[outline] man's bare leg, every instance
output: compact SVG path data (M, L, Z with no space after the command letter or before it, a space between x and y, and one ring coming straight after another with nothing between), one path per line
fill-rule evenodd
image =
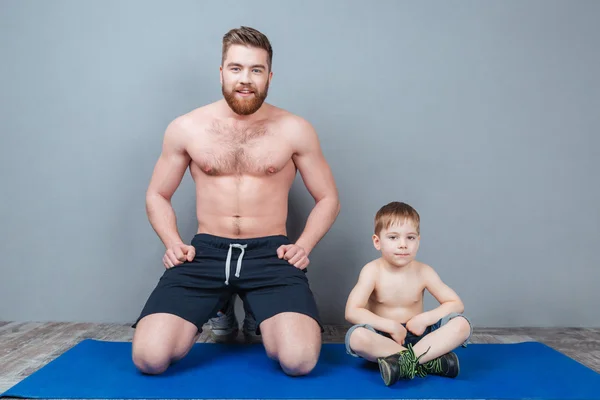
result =
M183 358L189 351L197 339L200 333L195 325L172 314L159 313L146 316L139 321L134 334L132 346L132 354L133 362L140 371L147 374L162 374L173 363Z
M259 324L264 346L268 356L272 359L278 361L284 372L291 376L305 375L311 372L315 366L319 358L322 340L320 327L314 319L306 315L298 313L286 312L275 315Z

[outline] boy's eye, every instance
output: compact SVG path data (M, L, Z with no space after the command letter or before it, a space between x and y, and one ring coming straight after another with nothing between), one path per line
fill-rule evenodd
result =
M410 236L408 237L410 240L414 240L416 238L414 236Z

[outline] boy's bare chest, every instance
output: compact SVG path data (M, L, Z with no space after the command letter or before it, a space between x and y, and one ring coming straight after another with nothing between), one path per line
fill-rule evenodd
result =
M372 301L382 304L410 306L422 303L424 290L423 285L418 280L406 279L392 279L381 277L377 282L372 297Z
M198 144L193 149L191 153L192 158L202 172L211 176L234 175L251 175L266 176L275 175L289 165L292 159L293 149L290 143L285 141L285 136L264 125L241 128L228 126L216 125L207 130Z

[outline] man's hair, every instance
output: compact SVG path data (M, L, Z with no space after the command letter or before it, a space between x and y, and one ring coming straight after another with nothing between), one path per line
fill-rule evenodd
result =
M383 229L388 229L392 224L401 223L407 219L413 222L417 230L417 234L420 234L420 217L418 213L414 208L407 204L402 202L391 202L380 208L376 214L375 219L375 226L374 233L378 236Z
M222 65L226 57L227 52L232 45L240 45L258 48L266 50L268 54L268 69L271 71L273 52L269 39L262 33L255 29L250 27L243 26L239 28L232 29L223 36L222 59Z

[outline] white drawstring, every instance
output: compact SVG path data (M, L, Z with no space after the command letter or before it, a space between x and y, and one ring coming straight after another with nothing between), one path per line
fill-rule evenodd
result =
M229 250L227 256L225 270L225 274L226 278L225 283L227 286L229 283L230 269L230 265L232 252L232 248L238 248L242 251L237 261L237 263L235 275L238 279L241 271L242 260L245 253L245 249L248 245L244 245L233 243L229 245Z

